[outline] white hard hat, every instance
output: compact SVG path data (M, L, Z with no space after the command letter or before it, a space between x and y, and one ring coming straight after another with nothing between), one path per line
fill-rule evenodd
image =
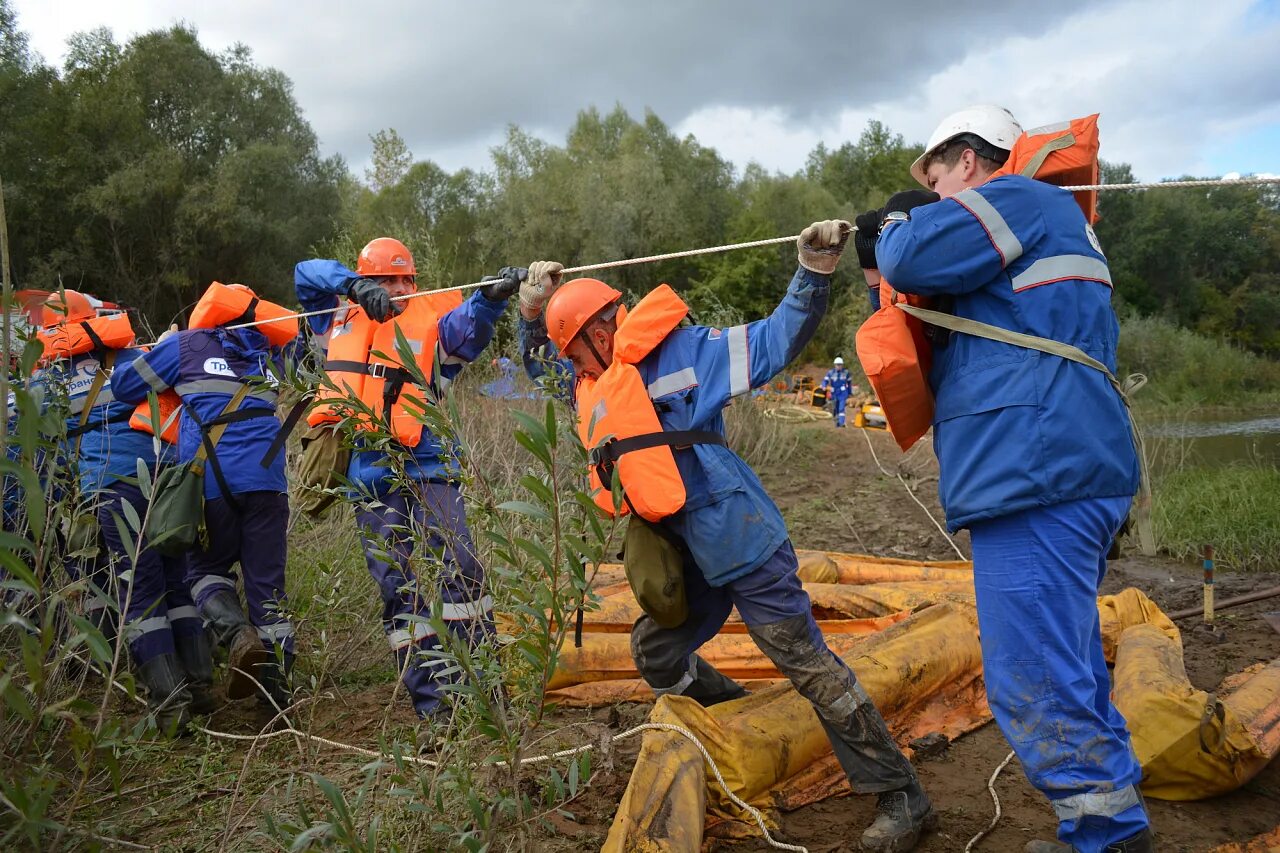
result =
M910 167L910 174L921 184L928 187L924 166L926 157L947 142L962 134L971 133L999 149L1009 151L1022 132L1022 128L1013 116L1007 109L994 105L976 105L958 111L946 117L932 133L923 152Z
M843 365L844 361L842 357L837 356L834 360L834 365Z

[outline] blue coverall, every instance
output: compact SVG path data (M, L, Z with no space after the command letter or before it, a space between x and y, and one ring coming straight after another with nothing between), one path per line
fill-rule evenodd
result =
M439 439L424 426L420 442L408 451L407 484L396 484L385 451L356 449L346 473L356 490L353 496L359 503L356 516L368 569L380 588L383 626L411 700L419 716L426 718L439 712L444 686L457 675L437 675L440 661L413 652L438 650L441 641L427 622L438 599L443 619L455 635L473 643L493 632L492 598L484 592L484 575L466 519L464 503L457 486L457 470ZM477 292L459 306L439 318L436 372L441 381L450 381L488 346L507 301L492 302ZM307 311L337 307L358 275L335 260L308 260L295 266L295 287L301 303ZM439 593L421 590L410 563L418 541L441 561ZM314 334L327 334L333 314L307 318Z
M699 444L673 451L686 491L685 508L659 522L684 555L684 579L689 607L688 621L676 628L662 628L645 614L632 631L632 650L638 669L657 694L684 694L707 705L744 695L743 689L697 655L697 650L719 631L735 605L755 642L813 705L855 792L876 793L898 790L916 782L913 768L892 742L883 719L849 667L827 647L797 574L798 564L782 515L749 465L725 445ZM769 318L726 329L692 326L676 329L637 365L664 431L705 430L724 434L723 410L733 399L766 384L798 355L811 338L828 305L830 277L799 268L779 306ZM538 379L549 362L565 380L571 367L535 357L539 350L553 357L542 318L532 322L520 319L520 349L531 378Z
M836 427L844 427L846 423L846 404L852 392L852 379L851 374L845 367L834 367L826 373L822 382L822 387L829 389Z
M1137 834L1149 823L1136 787L1142 776L1123 719L1110 700L1110 682L1102 650L1096 597L1105 572L1108 547L1124 520L1138 484L1138 466L1126 407L1105 376L1095 369L1056 356L964 334L954 334L935 352L929 381L935 394L934 443L940 466L940 493L949 529L970 529L987 692L994 716L1017 753L1029 780L1051 799L1059 820L1059 838L1086 853ZM887 221L876 248L880 271L898 291L925 296L949 296L953 315L1074 345L1115 371L1118 324L1110 303L1112 288L1108 265L1095 236L1070 192L1020 176L1005 176L912 211L908 222Z

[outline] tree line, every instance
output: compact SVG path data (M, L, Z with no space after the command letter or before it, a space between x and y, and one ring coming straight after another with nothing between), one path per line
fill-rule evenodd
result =
M357 176L340 157L324 157L283 72L259 67L243 45L215 54L187 26L155 31L119 44L106 29L74 35L63 67L54 69L32 54L6 0L0 0L0 163L14 278L20 288L76 287L133 306L157 328L183 316L211 280L242 281L271 298L292 302L292 264L319 253L353 262L355 248L377 234L398 235L414 248L427 286L473 281L501 265L543 258L585 264L793 233L815 218L852 217L911 184L906 168L921 149L875 120L853 141L812 150L803 168L790 175L751 165L741 170L691 136L680 137L652 112L637 119L621 108L582 110L561 144L551 144L512 125L485 169L448 172L429 160L417 160L394 128L374 132L370 167ZM1097 234L1112 265L1119 310L1166 319L1270 357L1280 357L1280 193L1263 187L1103 193ZM611 270L604 277L636 294L664 280L685 293L699 321L730 322L768 313L794 268L794 248L785 245ZM851 354L853 328L866 311L857 265L847 261L838 273L839 295L816 341L814 355ZM1133 180L1127 164L1105 164L1106 182Z

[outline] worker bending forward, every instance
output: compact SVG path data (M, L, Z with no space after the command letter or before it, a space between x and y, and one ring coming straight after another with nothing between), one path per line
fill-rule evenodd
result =
M848 237L848 223L828 220L806 228L799 241L800 265L779 307L766 319L726 329L679 325L688 309L669 287L658 287L627 313L620 292L593 278L558 284L559 264L537 262L522 289L520 339L527 369L535 379L546 371L533 355L549 341L566 357L574 373L572 390L580 426L605 490L596 501L611 510L610 466L618 466L627 503L679 549L689 613L682 623L664 628L649 613L639 618L631 635L635 665L657 695L685 695L707 705L745 696L743 688L702 659L696 651L719 631L735 605L756 644L813 705L855 792L879 794L879 816L861 837L865 850L906 851L935 816L910 764L894 743L880 714L848 666L826 646L797 573L797 559L782 516L752 469L724 443L723 411L733 398L762 386L794 359L810 340L827 307L830 279ZM639 444L659 443L642 450L633 441L604 442L608 434L646 424Z
M310 414L309 423L354 423L360 430L378 430L386 437L357 432L348 470L366 562L383 598L383 626L414 708L424 720L442 712L442 682L452 677L435 674L445 663L429 653L442 646L428 619L436 608L454 635L473 643L493 631L492 598L484 592L484 576L467 523L453 455L422 421L421 413L441 388L486 348L509 296L517 290L523 270L511 270L463 301L458 292L391 302L417 290L413 257L400 241L385 237L373 240L361 251L355 273L336 260L308 260L295 266L295 287L306 311L338 308L346 297L352 301L336 313L308 318L314 333L323 337L327 353L325 367L334 388L320 388L321 404ZM397 330L403 335L429 388L422 388L399 361ZM412 567L413 562L439 569L439 588L422 588ZM376 422L351 409L348 399L371 409ZM427 551L413 557L418 543Z
M1033 840L1027 850L1141 853L1154 848L1138 786L1142 775L1123 718L1111 701L1096 602L1110 544L1127 516L1140 477L1126 406L1101 371L1055 355L978 336L952 333L943 346L936 335L929 382L935 395L934 444L940 467L940 496L950 530L970 529L986 688L993 715L1017 754L1030 781L1052 801L1064 845ZM1006 109L982 105L945 119L911 173L929 189L898 193L874 217L883 220L873 262L897 292L941 298L958 317L1076 346L1114 372L1119 328L1111 303L1112 285L1106 258L1072 193L1020 174L989 178L1004 163L1021 129Z

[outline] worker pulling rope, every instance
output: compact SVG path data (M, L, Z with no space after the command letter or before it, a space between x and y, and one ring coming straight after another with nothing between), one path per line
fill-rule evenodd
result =
M798 235L787 236L706 247L565 268L562 274L574 274L732 251L796 242ZM1222 186L1280 184L1280 177L1259 176L1233 179L1215 179L1157 182L1068 186L1062 188L1070 192ZM226 328L237 329L331 314L346 309L342 304L338 307L294 314L228 326ZM392 302L400 302L425 296L472 289L488 285L492 281L480 281L442 288L421 291L393 298ZM154 344L139 344L139 346L150 346Z

